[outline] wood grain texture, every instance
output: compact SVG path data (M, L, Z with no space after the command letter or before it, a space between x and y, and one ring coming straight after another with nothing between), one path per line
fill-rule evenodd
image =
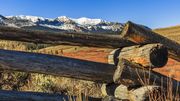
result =
M19 71L30 72L34 72L48 74L60 76L64 77L75 78L80 79L93 81L98 82L113 82L112 76L116 68L114 65L104 64L106 63L100 63L82 60L64 57L60 56L56 56L44 54L34 53L24 52L5 50L0 50L0 68L2 69Z
M38 43L53 44L58 45L62 44L73 45L87 46L104 47L111 48L129 46L136 44L130 41L126 40L125 40L119 37L119 35L107 35L101 34L85 33L61 32L57 32L39 31L27 30L18 28L6 27L0 26L0 39L9 40L20 41Z
M167 47L168 48L170 57L177 60L178 61L180 61L180 44L178 44L178 43L167 38L158 34L147 28L141 25L138 25L129 21L130 22L127 22L121 34L120 33L121 38L123 38L131 41L138 44L142 44L155 43L160 43Z
M145 45L137 45L128 47L120 48L122 49L117 49L111 52L108 57L108 60L110 64L114 64L117 65L118 63L119 58L122 58L127 60L133 63L139 64L140 65L144 68L155 68L162 67L167 63L168 57L168 52L166 47L165 47L161 44L149 44Z
M74 96L62 94L55 94L49 93L33 92L28 92L22 91L24 92L14 91L0 90L0 101L72 101L70 100L76 101L78 100L77 96ZM94 98L85 96L87 97L86 99L90 100L91 101L101 101L101 98ZM81 98L82 97L81 99L85 99L85 97L82 94Z
M115 65L94 62L76 59L59 56L56 56L44 54L34 53L24 52L5 50L0 50L0 69L11 70L29 72L43 73L46 74L55 75L64 77L75 78L79 79L88 80L96 82L107 83L112 83L115 70L119 72L119 68L122 72L121 76L120 74L115 77L120 77L121 81L127 80L128 82L125 81L126 85L140 85L141 83L138 78L137 74L137 70L140 71L141 75L139 76L143 77L145 72L146 76L147 75L149 74L149 70L144 70L135 65L131 66L127 66L126 68L121 68L124 66L121 66L117 68ZM163 75L157 74L159 73L155 73L152 75L157 75L159 78ZM155 76L153 77L155 78L157 77Z
M140 77L148 79L149 75L151 76L149 83L152 84L154 83L158 85L161 85L161 79L163 79L163 81L167 81L168 79L167 77L162 75L155 72L152 72L146 69L141 69L143 68L138 65L134 65L134 63L129 62L119 61L120 64L118 66L102 63L93 62L89 61L82 60L70 58L58 56L49 55L45 54L33 53L14 51L4 50L0 50L0 69L11 70L17 71L32 72L41 73L60 76L65 77L74 78L93 81L95 82L108 83L112 83L113 81L119 84L123 84L129 86L129 87L134 86L143 85L143 83L140 78ZM173 80L173 85L178 85L178 81ZM166 82L163 82L163 85L166 89Z
M0 90L0 101L65 101L63 100L67 101L68 100L68 96L63 94L62 95L60 94L54 94L44 93L26 92L10 91Z

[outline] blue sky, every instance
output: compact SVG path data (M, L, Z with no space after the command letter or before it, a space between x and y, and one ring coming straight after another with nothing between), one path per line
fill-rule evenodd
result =
M146 25L152 28L167 27L167 26L180 25L180 0L0 0L0 14L7 16L10 15L29 15L40 16L50 18L55 18L63 15L68 16L74 18L84 17L95 18L100 18L109 21L113 21L122 22L124 23L129 20L133 21L137 23Z

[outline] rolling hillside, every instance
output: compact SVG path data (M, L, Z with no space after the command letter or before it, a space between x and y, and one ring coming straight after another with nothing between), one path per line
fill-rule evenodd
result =
M180 25L178 26L169 27L165 28L155 29L154 31L166 37L179 43L180 43Z

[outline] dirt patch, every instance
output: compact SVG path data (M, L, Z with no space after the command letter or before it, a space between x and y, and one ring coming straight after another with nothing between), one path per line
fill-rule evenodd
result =
M66 52L64 49L63 53L59 54L59 55L73 58L85 60L91 61L104 63L108 63L108 56L113 49L99 48L88 48L80 47L85 49L78 49L78 51L70 51ZM152 69L155 71L162 74L173 78L180 81L180 62L177 61L170 58L169 58L167 63L164 67Z

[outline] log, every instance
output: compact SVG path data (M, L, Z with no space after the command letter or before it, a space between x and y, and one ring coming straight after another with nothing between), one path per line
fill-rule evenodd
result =
M55 75L64 77L75 78L80 79L93 81L98 82L113 82L112 76L116 68L114 65L113 65L102 63L93 62L84 60L75 59L66 57L50 55L46 54L34 53L26 52L14 51L8 50L4 50L0 49L0 69L11 70L27 72L43 73L46 74Z
M149 95L156 91L159 91L160 89L160 87L151 85L143 86L142 86L138 88L128 89L128 87L124 85L120 84L122 85L112 84L103 84L101 88L101 90L105 97L106 96L113 96L118 99L132 101L144 101L149 99Z
M87 46L104 47L111 48L118 47L131 46L136 44L127 40L121 39L119 36L115 35L108 35L100 34L86 33L60 32L41 31L29 30L17 28L7 27L0 26L0 39L7 40L21 41L28 42L36 43L53 44L57 45L62 44L72 45Z
M78 97L76 96L67 95L63 94L55 94L49 93L33 92L27 92L23 91L19 92L20 91L14 91L0 90L0 101L70 101L68 100L77 101L78 99ZM93 101L101 101L101 98L96 98L88 97L88 100ZM83 95L82 98L83 100Z
M142 85L141 80L140 82L139 76L140 74L140 77L149 76L149 70L140 68L140 67L133 64L132 63L124 64L125 66L120 66L116 67L115 65L94 62L76 59L59 56L55 56L51 55L36 53L21 52L17 51L3 50L0 49L0 69L9 70L19 71L28 72L42 73L47 74L60 76L65 77L74 78L93 81L95 82L106 83L112 83L113 81L113 75L116 83L115 77L118 78L120 77L121 84L123 83L128 86L133 86ZM150 84L151 83L155 82L153 80L158 78L158 81L162 76L165 80L169 79L167 77L163 76L160 74L153 72L151 72L152 77L154 77L154 79L150 80ZM178 82L176 81L175 80L173 84L173 85ZM119 75L115 76L114 77L114 73ZM119 74L119 70L123 72ZM160 82L157 82L158 85L160 85ZM132 64L132 66L129 66L129 64ZM137 70L139 74L138 76L137 74ZM122 68L125 67L127 68Z
M0 101L68 101L68 96L63 94L54 94L44 93L28 92L24 92L12 91L0 90Z
M180 44L165 37L160 35L145 27L144 26L135 24L129 21L129 22L126 23L124 28L121 34L120 33L120 37L131 41L138 44L142 44L155 43L160 43L167 47L168 48L170 57L178 61L180 61Z
M165 47L161 44L148 44L146 45L138 45L134 46L126 47L119 49L113 50L108 57L108 60L110 64L114 64L117 65L118 63L119 58L122 58L127 60L133 63L139 64L140 65L144 68L155 68L162 67L167 63L168 57L168 52L166 47Z
M124 59L120 59L116 70L113 77L114 82L118 84L122 84L128 86L126 87L132 88L137 87L139 83L139 86L144 85L155 85L161 87L166 90L170 88L172 88L172 93L175 94L178 92L180 92L180 88L179 86L180 82L175 80L162 75L156 72L146 69L142 69L142 66L137 64L132 63ZM126 73L129 72L128 74ZM135 67L137 68L134 68Z

